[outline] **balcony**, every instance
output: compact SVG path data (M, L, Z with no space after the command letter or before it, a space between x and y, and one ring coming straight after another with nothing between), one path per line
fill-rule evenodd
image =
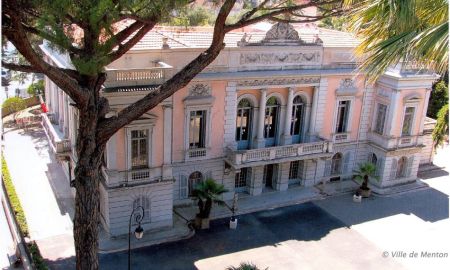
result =
M141 86L153 86L162 84L165 81L169 74L168 73L172 68L171 66L166 64L162 62L158 62L155 67L145 68L116 69L107 69L106 72L107 78L104 84L106 89L110 90L110 91L114 90L117 92L123 92L122 87L140 86L136 91L140 91L139 89L145 89Z
M162 172L160 167L154 168L134 169L123 171L109 170L102 166L102 174L106 182L109 187L121 187L134 186L144 184L153 184L167 182L173 182L173 179L163 179L161 175Z
M50 114L48 115L43 113L42 116L42 125L50 143L50 146L55 154L60 155L69 155L71 151L71 142L69 139L65 139L63 134L59 131L59 126L51 123L55 121L51 121L53 117L54 116Z
M378 134L373 132L369 132L368 134L368 138L369 140L377 145L389 150L393 150L401 148L414 147L422 147L422 136L418 135L409 136L395 137L390 137L383 135Z
M317 137L311 137L310 142L288 145L256 149L244 150L233 150L228 148L226 158L236 169L249 166L262 165L268 164L276 162L281 162L299 159L315 158L329 156L331 156L332 148L332 143Z

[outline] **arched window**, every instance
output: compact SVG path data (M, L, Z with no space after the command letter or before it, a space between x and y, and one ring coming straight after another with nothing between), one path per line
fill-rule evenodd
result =
M201 172L197 171L194 171L189 177L188 183L189 189L189 196L191 196L193 195L193 191L195 188L195 186L203 181L203 176Z
M407 158L405 157L403 157L399 159L397 163L397 167L396 178L401 178L406 176L406 172Z
M341 153L337 153L332 157L331 170L331 175L336 175L341 174L342 170L342 155Z
M236 140L238 144L238 149L248 149L251 136L250 134L251 130L252 114L252 106L249 100L244 98L239 101L237 110L236 123Z
M138 216L144 214L144 216L141 222L147 222L145 223L151 222L150 211L151 210L150 207L151 207L149 198L146 196L140 196L133 201L133 209L131 210L135 209L140 206L144 209L144 210L143 214L142 211L139 209L138 209L134 212L132 220L133 224L137 224L136 222L136 218L138 218Z
M300 142L300 136L303 130L304 108L304 103L301 97L300 96L296 96L293 101L292 114L291 123L291 127L290 132L292 137L293 136L292 140L295 144L296 143Z
M277 132L277 127L278 119L280 104L276 98L275 97L271 97L267 100L266 105L265 117L264 126L264 138L266 138L266 146L271 146L275 145L275 140Z
M369 161L370 162L374 165L377 166L378 159L375 153L371 153Z

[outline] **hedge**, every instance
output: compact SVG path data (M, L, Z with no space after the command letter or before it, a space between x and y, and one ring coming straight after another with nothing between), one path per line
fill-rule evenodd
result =
M2 178L5 185L7 194L17 220L19 224L20 229L25 237L29 237L29 231L24 212L11 179L10 174L5 160L2 156L2 173L3 177Z

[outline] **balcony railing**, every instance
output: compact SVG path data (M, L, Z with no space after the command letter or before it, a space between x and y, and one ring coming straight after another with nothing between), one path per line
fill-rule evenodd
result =
M108 88L126 86L153 85L157 85L161 84L165 81L167 74L166 75L167 70L173 68L165 63L159 62L157 67L132 69L107 69L106 72L107 78L104 84Z
M42 124L47 135L49 139L51 146L55 154L66 154L71 152L71 142L69 139L65 139L61 137L55 129L55 128L48 117L47 114L42 114Z
M422 143L422 136L418 135L409 136L395 137L390 137L383 135L378 134L373 132L369 132L368 135L369 141L371 141L380 146L386 149L392 149L408 147L413 147L420 146Z
M254 162L264 161L268 161L286 158L295 157L299 157L313 154L317 154L328 153L332 151L332 143L328 141L320 141L316 142L303 143L283 146L246 150L236 150L228 149L227 159L235 165L239 165Z
M173 179L163 179L161 176L161 168L154 168L134 169L123 171L108 170L102 167L102 174L105 179L107 184L112 187L120 187L137 185L144 184L153 184L162 182L173 181Z

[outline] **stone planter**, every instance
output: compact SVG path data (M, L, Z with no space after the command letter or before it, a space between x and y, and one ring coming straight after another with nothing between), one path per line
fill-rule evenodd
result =
M362 188L358 189L358 193L364 198L366 198L370 197L371 193L371 191L372 190L368 189L369 190L361 189Z
M356 202L360 203L362 200L362 196L360 195L355 195L357 194L353 195L353 201Z
M237 228L237 224L238 220L236 218L234 219L230 219L229 225L230 229L235 229Z

